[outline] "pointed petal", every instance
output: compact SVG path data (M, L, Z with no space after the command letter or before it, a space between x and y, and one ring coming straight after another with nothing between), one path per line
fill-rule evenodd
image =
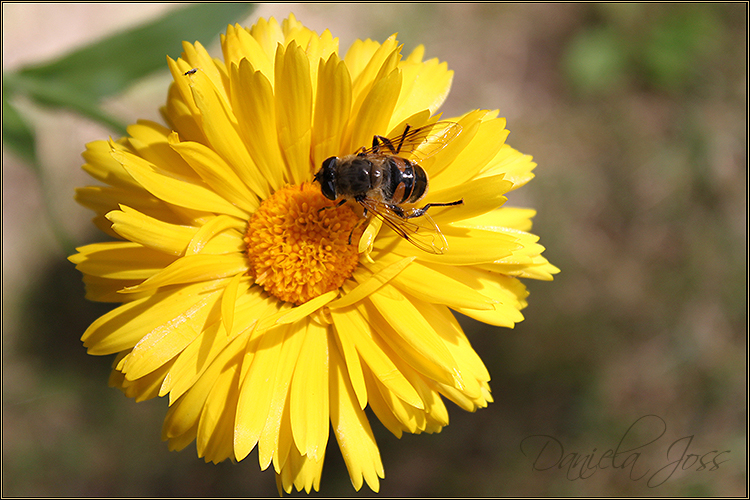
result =
M270 193L270 189L249 154L246 147L237 130L237 119L232 112L231 105L217 88L213 86L207 77L198 72L194 75L195 81L191 88L193 96L201 118L201 127L212 149L223 157L247 187L261 199L267 198Z
M379 337L374 337L371 327L357 310L332 311L331 316L338 333L344 332L350 337L362 359L376 377L402 400L415 407L422 407L422 402L414 389L399 371L390 358L383 350L382 341Z
M325 63L321 60L318 75L312 142L312 150L313 166L318 169L326 158L346 153L342 150L343 132L346 128L350 116L352 103L352 86L351 79L345 63L334 53Z
M204 457L207 462L218 463L233 456L232 443L232 435L237 398L239 373L239 362L228 364L225 369L219 372L207 397L200 416L196 439L196 446L199 457Z
M275 69L275 95L278 139L287 167L285 181L294 184L300 184L311 177L310 150L312 134L312 86L310 74L310 64L303 50L295 43L290 43L285 50L281 47L277 50Z
M79 253L69 257L70 261L76 265L76 269L85 274L94 276L120 280L145 279L155 274L175 260L174 256L159 252L136 243L126 242L106 242L92 244L77 248Z
M404 118L425 109L429 110L430 115L435 115L445 100L450 90L453 77L453 71L449 71L445 62L441 63L436 59L432 59L424 63L414 64L403 61L399 66L402 72L403 84L399 98L391 119L391 126L395 125Z
M427 376L447 384L462 387L461 375L454 370L455 362L449 352L440 340L434 329L404 296L399 294L390 284L368 296L368 300L374 307L367 307L368 320L373 324L384 340L404 359L416 369Z
M226 278L247 272L247 260L242 254L215 255L207 254L193 254L179 258L140 284L122 291L125 292L140 292L178 284L185 284Z
M363 146L368 147L373 143L373 136L387 134L391 114L396 104L401 90L402 78L400 70L395 69L385 77L377 81L365 96L359 108L355 105L354 113L356 117L353 122L351 136L346 151L352 152Z
M270 464L272 460L280 464L286 461L292 439L291 437L292 431L290 412L290 386L303 345L305 338L303 334L307 322L300 322L291 326L282 346L282 351L276 371L268 417L258 441L258 453L261 469L265 470Z
M211 149L199 143L190 141L180 142L176 133L169 136L169 145L198 174L202 180L221 196L248 213L253 213L259 206L259 200L247 187L229 164L224 159Z
M112 155L137 181L156 197L173 204L190 209L218 213L223 213L240 217L247 218L248 214L218 195L212 190L206 186L189 179L178 179L160 172L151 164L135 155L119 151L113 151Z
M355 395L346 373L346 365L339 355L337 350L332 345L330 358L331 374L330 381L331 423L348 470L353 485L356 490L360 489L364 480L375 493L379 490L379 478L384 478L384 470L375 439L364 411L357 404Z
M371 268L371 274L367 276L360 272L354 272L361 277L359 285L339 299L330 303L328 306L331 309L343 308L357 303L365 298L395 277L410 265L414 260L415 256L410 256L401 259L386 266L375 266Z
M302 455L318 460L324 457L328 437L329 423L328 350L327 329L312 322L308 322L303 346L304 356L300 356L295 367L294 376L290 390L290 414L293 434L296 447Z
M167 223L160 219L150 217L128 206L120 205L121 210L116 210L108 213L106 217L112 224L112 229L122 237L133 242L157 251L178 256L183 254L187 246L197 229L187 226Z
M248 366L246 375L242 377L235 421L234 444L235 459L240 460L245 458L256 445L266 423L268 417L273 396L273 386L268 383L268 373L275 373L275 368L279 362L285 337L289 334L293 327L289 325L284 325L267 330L254 341L249 343L243 362L243 373L245 370L244 365Z

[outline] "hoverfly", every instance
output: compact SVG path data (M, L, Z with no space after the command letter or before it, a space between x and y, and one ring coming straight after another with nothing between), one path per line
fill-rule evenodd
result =
M428 177L423 168L415 162L399 155L411 155L421 161L433 155L442 149L463 130L457 122L441 121L424 127L414 128L407 125L402 133L392 137L374 136L371 148L362 147L356 153L341 157L331 157L325 160L314 178L321 186L322 195L331 200L341 199L338 206L351 199L363 206L363 217L373 214L379 218L397 234L424 251L435 254L442 254L447 248L447 241L438 227L426 212L430 207L443 206L454 206L463 204L463 199L444 203L429 203L421 208L405 208L400 205L415 203L424 197L428 189Z

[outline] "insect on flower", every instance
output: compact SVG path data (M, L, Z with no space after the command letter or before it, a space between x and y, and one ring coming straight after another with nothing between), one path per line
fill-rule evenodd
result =
M315 181L320 182L322 195L331 200L340 199L338 206L351 199L363 206L363 217L374 214L400 236L422 250L434 254L443 254L447 248L447 241L439 228L426 212L431 207L463 205L463 199L444 203L429 203L421 208L405 208L401 205L416 203L426 195L429 186L427 172L416 162L399 155L410 155L419 161L423 161L438 152L459 135L462 129L457 122L441 121L424 127L412 128L407 124L403 132L390 138L374 135L371 149L362 147L354 154L326 159L315 176Z
M507 193L531 181L536 163L506 143L506 123L497 110L474 109L453 117L423 121L438 113L449 92L454 72L436 58L423 61L423 45L404 57L395 34L382 42L356 39L344 53L329 29L318 35L291 15L285 20L260 19L251 27L230 24L221 40L223 58L213 58L201 44L184 43L182 57L167 60L172 78L162 111L165 124L142 120L129 126L125 137L94 141L86 145L84 168L98 183L77 189L76 200L96 213L95 224L117 240L82 245L69 259L84 276L88 299L119 305L91 323L81 337L89 355L116 355L109 383L139 401L160 397L170 399L161 434L173 451L195 443L196 454L207 462L242 461L255 452L260 468L274 470L279 492L319 490L328 444L338 443L354 489L367 485L376 493L386 473L370 420L377 419L394 435L440 432L449 422L448 401L471 413L491 403L490 373L451 311L490 325L512 327L522 319L528 293L521 278L549 280L560 270L545 259L538 237L530 232L534 210L504 206Z

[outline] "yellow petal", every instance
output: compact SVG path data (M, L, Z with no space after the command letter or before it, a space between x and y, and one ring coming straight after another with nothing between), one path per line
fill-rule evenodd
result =
M382 225L382 221L379 217L374 217L369 222L358 244L358 252L365 255L368 259L371 251L372 251L375 241L376 236L378 235Z
M124 242L106 242L88 245L77 248L79 253L69 257L70 261L75 264L77 269L85 274L112 279L124 280L145 279L150 277L174 261L174 256L161 253L136 243Z
M404 432L408 432L409 428L398 419L387 403L383 396L383 386L367 369L365 372L365 379L369 398L368 402L371 409L383 426L400 439Z
M519 312L526 304L521 301L527 294L525 287L517 280L507 276L490 273L476 268L464 267L451 270L451 275L462 282L471 283L482 294L495 300L492 310L481 310L459 307L454 308L458 312L489 324L513 328L514 324L523 320L523 315Z
M460 133L455 137L436 154L421 161L420 164L428 174L430 181L430 190L449 188L451 186L449 183L439 184L438 180L441 172L452 165L454 161L474 138L480 128L482 120L487 117L488 112L483 110L474 110L459 118L452 118L444 121L450 121L460 124Z
M477 291L474 287L456 280L451 274L452 268L445 266L437 266L425 263L414 263L392 281L395 286L415 297L419 297L433 303L446 305L452 308L458 307L471 309L490 310L494 309L493 305L495 301Z
M247 222L225 215L218 216L209 218L193 235L185 251L186 256L197 253L212 254L223 254L243 252L245 248L243 240L243 233Z
M166 363L154 371L136 380L127 380L121 372L114 370L110 379L110 386L114 386L120 388L127 397L134 398L136 402L141 402L156 397L160 386L163 380L165 375L172 366L172 361Z
M233 329L234 313L238 295L240 282L243 278L244 274L240 273L233 277L224 290L221 301L221 316L227 335L232 335Z
M112 222L112 229L120 236L133 242L158 251L178 256L183 254L187 246L197 229L187 226L166 223L162 220L148 216L128 206L120 205L121 210L112 211L106 215L107 219Z
M521 246L516 238L503 232L489 231L474 228L454 227L450 224L441 224L440 229L447 240L448 246L442 255L438 255L417 250L411 243L391 232L380 235L376 245L380 248L386 248L395 253L402 255L417 255L418 260L435 263L460 266L471 265L493 262L509 256Z
M390 122L392 126L406 117L425 109L429 110L430 115L434 115L446 99L452 83L453 71L448 71L446 62L440 63L436 58L424 63L414 64L403 62L400 66L403 78L403 84L399 98Z
M201 115L194 101L191 88L194 81L194 75L189 75L185 72L196 68L183 59L174 60L167 56L167 61L173 80L169 93L167 104L168 118L180 120L175 124L180 125L177 129L183 139L200 141L200 138L205 138L197 118Z
M447 384L453 384L459 387L463 385L460 374L453 369L455 362L433 328L415 308L407 298L402 295L394 299L392 294L383 293L389 291L396 293L391 284L384 287L369 296L368 300L374 307L367 307L367 319L380 332L382 337L399 355L416 369L427 376Z
M292 446L289 453L287 464L277 477L277 484L280 480L285 491L290 492L293 485L298 491L305 490L308 494L312 489L319 490L319 486L323 463L323 458L315 459L304 456L294 447Z
M379 490L379 478L384 478L384 470L375 439L364 411L357 404L355 395L346 373L346 366L337 351L333 346L329 349L331 375L330 379L331 424L349 473L353 485L356 490L360 489L364 480L375 493Z
M510 182L504 179L502 175L491 177L472 180L444 190L431 191L428 196L420 203L423 207L427 203L443 203L463 200L463 204L456 206L430 208L429 215L440 227L445 223L461 220L477 216L496 209L504 204L507 199L503 194L513 186Z
M390 412L399 424L399 428L411 433L419 433L424 428L426 420L423 408L415 409L414 407L405 404L383 385L380 381L373 379L373 383L376 387L368 386L368 391L372 394L379 392L383 402L387 407L387 411ZM402 373L406 373L402 366L398 368ZM373 398L374 403L377 398ZM404 366L408 365L402 362ZM382 415L382 412L377 415Z
M337 55L338 51L338 38L334 38L329 30L325 29L319 38L314 32L310 32L309 40L304 44L300 38L296 40L298 45L304 48L310 64L310 72L313 94L312 96L313 102L316 102L319 86L314 85L318 80L318 71L321 63L329 59L330 55Z
M207 187L189 179L178 179L159 172L153 165L134 155L119 151L113 151L112 156L124 166L127 171L144 187L155 196L167 202L190 209L218 213L222 213L247 218L247 213L218 195L214 191Z
M204 143L208 142L202 129L200 121L200 113L195 104L190 85L193 81L193 75L184 74L191 69L185 61L180 60L174 61L168 58L168 64L175 82L170 86L166 104L161 110L162 115L170 128L179 133L182 140L189 140Z
M76 189L76 201L85 207L94 211L102 216L114 210L118 210L121 204L134 208L140 212L165 222L179 223L178 218L174 212L169 209L168 205L154 197L144 189L137 189L101 186L88 186Z
M232 111L230 104L219 91L200 71L194 75L196 81L192 86L193 97L200 114L202 129L212 148L215 152L222 156L248 188L261 199L267 198L270 193L270 187L263 179L257 167L251 158L237 130L237 120Z
M311 39L315 37L315 33L303 25L294 15L290 13L291 15L283 20L281 26L284 38L284 44L287 45L292 41L296 42L300 47L306 47L309 43Z
M232 106L237 118L239 131L253 160L273 191L277 190L284 185L284 169L280 168L284 163L277 134L276 108L272 85L269 81L267 76L260 71L256 71L248 60L242 60L238 66L232 66L230 75L232 88Z
M226 37L222 37L222 47L224 55L225 64L230 68L234 65L240 65L243 59L247 60L251 66L259 71L273 83L273 63L272 56L275 52L266 53L258 42L250 33L247 29L241 27L238 24L234 26L229 26Z
M129 136L127 140L133 151L149 162L159 166L164 171L170 172L181 177L191 177L198 180L197 174L169 145L168 138L173 131L151 121L140 121L136 124L127 127Z
M430 171L430 178L431 188L437 192L452 186L458 186L476 176L497 154L509 132L505 128L505 119L500 119L482 121L469 143L465 145L450 165L443 169L433 167ZM460 139L465 134L469 135L469 131L465 128L455 141Z
M348 51L344 59L350 71L353 83L354 111L358 110L362 100L376 82L396 69L400 58L400 50L395 35L392 35L381 44L367 40L363 42L356 41Z
M364 409L367 404L367 394L361 360L356 348L355 342L353 337L347 329L340 329L335 327L336 323L334 322L334 329L333 336L340 354L345 362L349 379L355 394L359 403L360 408Z
M274 461L276 472L280 471L287 459L291 442L292 427L290 421L290 388L297 361L303 348L305 323L301 322L292 326L284 340L282 350L276 370L268 416L258 441L258 453L260 466L263 471ZM282 439L283 434L288 439Z
M203 374L223 349L238 336L249 336L258 315L263 313L270 306L270 300L256 288L250 288L249 280L243 279L240 283L237 300L235 306L232 332L226 331L223 320L218 321L205 327L202 335L189 345L178 355L174 367L166 377L159 396L169 395L171 404L193 385Z
M290 412L292 432L296 447L302 455L306 455L315 460L323 459L328 438L329 422L328 352L327 329L312 322L308 322L302 349L305 355L298 357L290 390Z
M167 413L162 430L162 439L173 439L186 434L191 441L195 438L195 434L190 437L193 432L197 433L198 422L206 400L219 374L229 367L240 364L244 353L244 343L246 339L242 337L238 337L219 354L212 362L206 371L204 376L198 379L194 385L182 397L171 403Z
M243 210L248 213L253 213L258 207L260 203L256 196L249 190L232 168L224 159L211 149L197 142L180 142L176 133L170 135L169 143L171 147L194 171L198 173L204 182L208 185L218 194Z
M196 446L199 457L204 457L207 462L218 463L233 456L232 443L232 436L238 389L239 369L239 363L235 362L229 365L217 375L204 404L199 421L196 438Z
M92 142L87 144L82 156L86 162L81 168L96 179L110 185L137 191L144 191L123 167L122 165L113 158L111 154L112 148L108 141L101 140ZM121 145L123 140L118 141Z
M212 321L209 316L219 314L212 308L220 297L220 292L216 291L197 297L189 293L198 288L194 286L193 290L188 287L158 301L158 314L153 309L144 313L145 318L132 319L130 328L146 333L126 358L122 370L128 379L136 379L154 370L174 357L202 332L204 323Z
M471 346L457 321L447 308L439 306L416 297L411 297L410 301L423 317L431 324L456 363L455 366L462 375L464 383L462 390L468 396L472 398L481 398L482 383L490 380L489 373L484 364Z
M197 287L185 290L164 292L127 303L107 313L94 321L84 333L82 339L90 354L99 355L111 354L128 349L133 348L143 337L156 328L168 322L170 318L178 317L198 301L191 293L196 292Z
M278 139L286 164L285 181L294 184L300 184L311 177L310 157L312 114L312 86L310 74L310 64L304 50L292 41L285 49L281 46L277 49L275 68L275 95Z
M511 228L523 231L529 231L532 227L532 219L536 214L535 210L526 208L508 207L503 207L494 214L495 219L498 226Z
M198 69L201 74L209 78L213 86L222 94L222 98L226 101L227 97L225 90L225 82L223 79L222 72L218 66L223 66L223 63L212 58L206 49L198 42L191 44L187 42L183 42L182 46L184 51L182 57L192 69ZM191 77L194 75L186 75Z
M351 138L348 144L346 151L354 152L358 148L371 146L374 135L382 135L388 132L389 118L397 102L401 88L402 78L400 70L395 69L385 77L377 81L365 96L358 110L355 103L354 114L355 118L352 124Z
M217 255L203 254L193 254L179 258L154 275L149 278L139 285L123 290L123 292L139 292L171 285L192 283L230 277L247 272L247 262L244 256L240 254Z
M345 63L334 53L326 62L321 60L318 75L312 142L312 155L314 168L319 168L325 159L331 156L338 156L348 152L342 151L343 130L345 130L350 116L352 101L351 79Z
M536 167L536 163L532 161L532 157L521 153L506 144L498 151L496 156L489 162L479 176L481 178L502 173L505 179L513 183L512 191L524 185L534 177L532 170Z
M269 374L275 372L279 362L285 338L295 329L295 325L283 325L265 331L257 340L249 343L243 362L243 372L247 364L247 373L241 381L240 392L235 421L234 444L235 459L241 460L247 456L256 445L267 420L274 391L273 385L268 383Z
M365 278L356 288L344 295L341 299L332 302L327 306L331 309L343 308L354 304L362 300L386 283L395 277L405 269L414 261L415 257L412 256L401 259L386 266L376 266L371 269L371 275Z
M285 37L277 21L273 17L268 20L261 18L251 27L250 32L262 48L263 52L271 57L275 54L278 44L284 44Z
M353 80L357 78L372 60L373 56L381 46L381 44L370 39L363 40L357 39L352 44L345 54L344 60L351 74ZM384 49L384 53L392 51L395 46L395 36L392 40L388 39L385 43L391 44L391 47ZM383 64L381 59L380 64Z
M113 303L118 303L134 301L152 295L148 292L142 294L132 294L124 295L118 292L123 288L141 283L142 279L126 280L116 280L85 274L82 278L86 288L86 298L93 301Z
M338 334L343 339L348 337L353 344L362 359L372 372L376 378L401 399L415 407L422 408L422 402L414 389L403 376L390 358L383 350L383 343L379 336L373 335L372 328L357 310L331 311L331 316ZM367 393L361 386L358 390ZM356 379L357 385L361 382Z
M327 304L338 296L338 290L333 290L308 301L299 306L284 309L259 320L257 327L258 332L272 327L283 324L293 323L302 319L308 316L315 311Z

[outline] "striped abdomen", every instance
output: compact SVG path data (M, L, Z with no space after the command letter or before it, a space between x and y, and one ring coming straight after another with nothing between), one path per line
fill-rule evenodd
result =
M383 195L384 201L394 204L410 203L414 203L421 199L426 193L428 184L427 180L427 176L423 168L414 162L400 157L392 156L387 156L384 162L383 183L381 187Z

